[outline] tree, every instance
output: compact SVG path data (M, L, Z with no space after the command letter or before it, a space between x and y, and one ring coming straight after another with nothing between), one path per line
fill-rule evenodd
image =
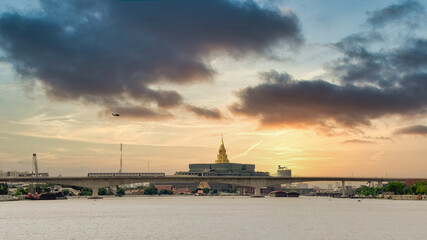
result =
M28 188L24 189L25 188L18 188L15 194L15 196L23 195L27 195L29 191L28 192Z
M98 194L101 195L106 195L107 194L107 190L104 188L99 188L98 190Z
M121 196L125 195L125 190L122 188L117 188L117 196L121 197Z
M156 195L158 193L158 189L154 187L150 186L146 187L144 189L144 195Z
M0 183L0 195L3 195L8 194L8 187L7 183Z
M356 189L356 194L360 195L369 196L377 196L377 195L382 193L383 191L383 189L378 187L374 187L362 186Z
M410 187L408 189L408 193L411 194L427 194L427 183L425 181L421 181L414 184Z
M47 193L51 192L51 186L46 184L40 184L42 185L37 185L36 188L36 192L40 194L41 193Z
M173 191L164 189L160 190L159 194L163 194L172 195L173 193Z
M101 195L113 195L113 193L111 189L109 188L99 188L98 190L98 194Z
M92 193L92 189L88 188L81 188L79 195L80 196L91 196L93 192Z
M397 195L404 194L405 192L405 184L401 182L390 182L384 187L384 191L387 192L392 192Z
M421 186L417 187L417 192L421 194L426 194L427 192L427 186L423 185L425 186Z

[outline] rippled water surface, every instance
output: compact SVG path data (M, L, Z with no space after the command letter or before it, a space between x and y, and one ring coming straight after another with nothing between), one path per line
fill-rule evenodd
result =
M259 239L405 239L427 239L427 201L363 200L359 202L353 199L303 198L267 198L229 197L136 197L108 198L100 200L76 199L49 201L30 201L0 202L0 239Z

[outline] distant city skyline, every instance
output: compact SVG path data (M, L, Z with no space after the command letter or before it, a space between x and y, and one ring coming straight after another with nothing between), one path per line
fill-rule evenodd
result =
M290 167L294 176L353 176L424 177L427 170L427 41L426 4L421 1L300 1L286 0L264 1L225 0L209 1L196 0L178 1L38 1L2 1L0 5L0 170L31 171L32 154L37 153L40 171L63 176L83 175L98 171L120 171L120 144L123 144L123 172L155 170L172 174L176 171L186 171L190 163L215 163L222 133L230 163L255 164L257 171L276 172L278 164Z

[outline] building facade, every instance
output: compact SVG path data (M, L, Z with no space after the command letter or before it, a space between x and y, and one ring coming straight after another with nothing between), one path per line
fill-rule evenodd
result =
M291 177L292 175L291 169L290 169L285 166L278 165L277 176L280 177Z
M27 171L23 172L15 171L5 171L7 172L0 171L0 177L8 177L13 178L24 177L28 178L29 177L36 177L36 175L35 173L31 173ZM38 177L49 177L49 174L47 173L38 173Z
M189 171L187 172L183 171L174 173L177 175L183 175L206 176L267 176L270 174L267 172L255 172L255 165L253 164L230 163L230 162L226 153L226 150L224 142L222 137L215 163L201 163L189 164Z
M219 151L217 155L217 160L214 162L217 164L223 164L230 163L230 161L229 161L227 156L226 151L223 140L223 136L221 139L221 143L219 149Z

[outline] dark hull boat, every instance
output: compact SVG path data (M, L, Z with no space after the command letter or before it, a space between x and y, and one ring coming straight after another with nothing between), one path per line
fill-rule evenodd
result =
M299 197L300 194L296 192L290 192L278 191L274 191L270 193L270 197Z
M63 192L57 192L53 193L47 193L35 194L31 194L24 199L35 200L54 200L67 199Z

